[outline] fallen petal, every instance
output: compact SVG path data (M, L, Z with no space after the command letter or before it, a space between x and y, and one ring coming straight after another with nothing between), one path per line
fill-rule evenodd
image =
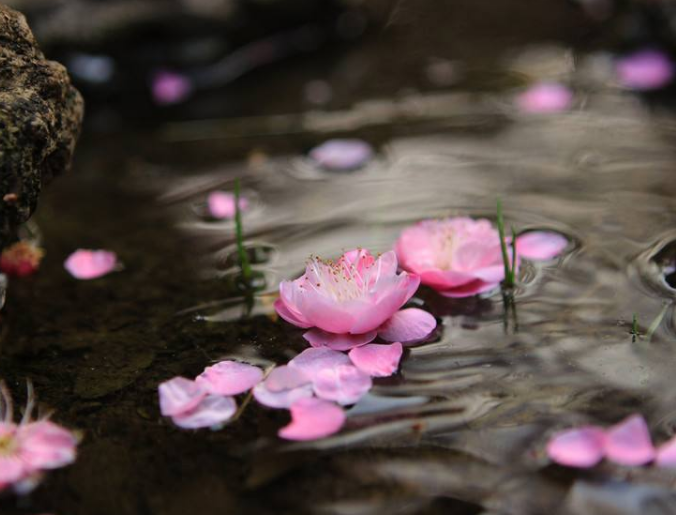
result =
M314 148L310 151L309 156L317 165L328 170L337 171L345 171L354 170L363 166L373 156L373 148L367 143L357 139L332 139Z
M554 258L562 252L568 244L568 240L563 236L555 232L539 231L534 231L523 234L516 238L516 245L517 254L521 257L533 260L546 260Z
M175 416L189 411L196 407L202 401L207 393L195 382L182 377L176 377L160 384L158 389L160 401L160 409L163 416Z
M237 395L246 392L252 388L262 380L264 374L260 368L250 365L233 361L222 361L212 366L205 368L204 372L195 379L195 382L207 392L214 395Z
M329 436L339 431L345 423L346 416L342 409L334 403L315 398L306 398L296 402L290 407L292 422L279 430L278 435L282 438L290 440L302 441L313 440Z
M656 451L653 445L645 419L640 415L633 415L607 430L606 433L605 452L608 459L618 464L628 466L634 466L643 465L651 461L655 458Z
M205 397L196 407L189 411L172 417L172 421L178 426L185 429L194 429L219 426L231 418L235 413L237 409L235 401L232 397L224 396L210 396Z
M674 66L670 59L662 52L654 50L642 50L621 58L617 63L616 72L619 80L625 87L637 90L649 90L662 88L672 80L674 73Z
M390 342L413 343L424 340L436 327L437 323L435 317L423 310L416 308L408 308L397 312L386 322L379 328L378 335L383 339Z
M586 468L593 467L601 461L604 455L604 448L605 434L603 429L595 426L587 426L564 431L555 434L550 440L547 445L547 453L551 460L559 464L566 466L580 468Z
M403 350L402 344L399 341L389 345L375 344L369 344L352 349L349 353L349 357L353 364L360 370L371 376L378 377L386 377L391 375L397 371Z
M152 81L152 93L155 103L159 105L168 105L178 103L186 99L191 93L193 88L190 80L185 76L181 74L169 71L160 71L153 76Z
M213 218L220 219L231 219L235 217L236 211L235 196L233 193L220 191L214 191L209 194L207 198L207 205L209 213ZM245 211L249 205L247 198L240 198L239 203L240 211Z
M371 377L354 366L350 365L342 365L337 367L325 369L318 373L313 383L315 395L323 399L335 401L342 405L354 404L356 402L371 389L372 385Z
M314 347L327 347L334 350L341 351L346 351L373 341L377 335L377 331L372 331L362 334L353 335L351 334L335 334L323 331L320 329L314 328L304 333L303 337Z
M667 467L671 468L676 467L676 436L659 447L657 451L657 455L655 461L657 466L663 467Z
M573 99L573 95L570 89L563 85L555 83L542 83L532 86L517 97L517 106L523 111L527 113L555 113L564 111L570 108Z
M271 392L279 392L296 388L305 384L309 384L311 380L307 374L302 369L286 365L274 368L266 379L265 384L266 388Z
M346 354L324 347L319 348L310 348L305 350L291 360L288 365L291 368L296 368L302 370L313 382L322 370L333 368L343 365L350 365L351 361Z
M289 408L293 404L300 399L311 397L313 396L313 387L310 383L297 387L285 390L275 391L271 391L267 386L266 382L261 382L253 390L254 397L260 404L272 408Z
M105 275L115 270L118 265L117 257L114 252L103 250L95 250L79 249L69 256L64 264L67 271L74 277L78 279L94 279Z

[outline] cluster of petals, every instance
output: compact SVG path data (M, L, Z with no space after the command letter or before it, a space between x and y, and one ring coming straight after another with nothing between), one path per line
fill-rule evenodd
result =
M305 273L298 279L291 281L283 281L280 285L280 297L275 303L275 309L282 318L294 325L307 329L303 337L314 347L327 347L334 350L345 351L370 343L378 337L387 342L414 343L424 339L436 328L436 321L432 315L418 308L401 309L415 293L420 283L418 275L397 272L398 265L396 253L389 251L377 258L365 249L355 249L347 252L334 262L313 258L308 262Z
M234 194L230 192L220 191L212 191L207 198L207 207L210 216L216 219L233 219L236 214L237 208ZM239 198L239 207L240 211L245 211L249 206L249 201L245 198Z
M624 86L631 89L644 91L662 88L672 81L674 74L674 65L670 58L662 52L652 49L638 51L620 58L617 62L616 67L616 72L619 82Z
M14 423L9 394L3 385L0 406L0 475L0 491L10 488L21 494L30 492L39 482L44 471L60 468L75 462L78 439L74 433L46 419L30 421L33 402L30 390L28 405L21 423Z
M567 430L554 434L547 444L547 453L552 461L565 466L580 468L589 468L595 466L604 458L610 461L623 466L639 466L654 462L657 466L668 467L676 467L676 436L657 448L653 444L646 421L641 415L636 414L629 417L616 425L606 429L596 426L585 426Z
M34 244L28 241L20 241L13 244L4 250L0 256L0 271L10 276L23 277L31 275L37 271L41 261L44 256L44 251Z
M98 278L120 269L120 264L115 253L111 251L103 250L78 249L67 258L64 264L65 269L75 278L82 280L88 280Z
M560 83L545 82L533 85L519 95L516 100L517 105L521 111L528 113L539 114L557 113L569 109L573 100L573 95L570 89Z
M405 270L418 275L422 283L431 287L448 297L466 297L494 290L504 279L504 267L499 234L489 220L463 217L424 220L404 230L396 242L395 249L401 267ZM558 255L568 244L567 239L558 233L543 231L532 231L518 236L515 242L508 241L510 257L512 244L516 244L517 269L521 258L536 260L548 260Z

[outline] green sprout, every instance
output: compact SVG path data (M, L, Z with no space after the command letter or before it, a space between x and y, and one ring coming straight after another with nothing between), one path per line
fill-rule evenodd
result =
M502 256L504 268L504 273L505 277L503 282L503 286L509 289L513 288L515 283L516 261L515 236L515 232L512 228L513 241L512 242L512 263L510 264L507 248L507 244L505 234L505 227L501 199L498 198L497 203L497 224L499 233Z
M671 304L665 304L659 314L655 318L650 325L646 334L646 339L649 343L651 341L654 334L659 327Z
M234 185L235 207L235 220L236 242L242 276L244 282L248 287L251 283L252 275L251 267L246 249L244 245L242 219L240 205L240 180L237 178Z

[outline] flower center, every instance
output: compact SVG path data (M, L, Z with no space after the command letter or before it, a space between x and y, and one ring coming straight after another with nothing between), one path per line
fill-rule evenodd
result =
M336 301L341 302L353 300L363 297L369 289L379 278L378 270L381 264L375 266L369 256L360 256L358 263L353 263L342 257L336 261L328 260L312 257L308 264L308 269L303 277L303 286L329 297Z
M12 434L7 434L3 435L0 435L0 456L6 456L13 453L16 447L16 440Z

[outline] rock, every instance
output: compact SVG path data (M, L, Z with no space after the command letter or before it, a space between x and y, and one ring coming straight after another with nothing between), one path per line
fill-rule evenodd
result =
M71 84L65 68L56 62L45 60L22 14L0 5L0 139L0 249L15 237L15 232L18 225L27 221L36 208L39 194L43 186L53 178L68 169L79 132L83 114L83 101L79 93Z

